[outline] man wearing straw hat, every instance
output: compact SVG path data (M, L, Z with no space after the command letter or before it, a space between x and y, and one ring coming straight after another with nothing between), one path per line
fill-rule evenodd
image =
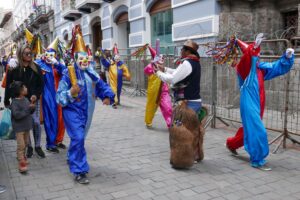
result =
M168 68L158 64L159 67L157 72L157 76L164 82L170 83L174 86L178 87L179 91L175 92L175 97L176 101L181 100L187 100L187 106L194 110L197 114L201 109L200 85L201 69L200 62L200 57L197 51L199 45L191 40L187 40L184 44L181 50L181 55L182 61L180 65L175 69Z
M164 82L169 83L174 91L174 96L176 104L178 104L173 110L172 125L170 129L169 128L170 134L171 158L170 162L174 168L186 168L191 166L194 161L199 162L204 158L203 147L204 126L205 120L201 119L198 119L198 114L200 113L202 106L200 94L200 82L201 72L200 57L198 53L198 44L191 40L187 40L184 44L181 50L181 62L177 68L175 69L168 68L158 63L156 64L157 76ZM182 145L180 140L176 140L176 135L180 134L181 129L176 127L182 127L182 125L186 128L182 134L186 135L193 134L192 140L187 139L187 144L190 143L185 148L195 152L189 152L190 157L189 162L185 162L185 154L183 149L175 149L179 146ZM192 142L192 147L190 146Z

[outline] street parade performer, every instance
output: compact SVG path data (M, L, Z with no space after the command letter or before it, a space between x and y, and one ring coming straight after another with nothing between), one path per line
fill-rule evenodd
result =
M199 162L204 158L203 147L204 127L200 128L204 125L205 119L199 118L201 116L202 106L200 94L200 80L201 74L200 57L197 51L199 46L191 40L187 40L184 44L181 50L181 62L177 68L175 69L168 68L158 63L156 68L157 72L156 75L164 82L170 83L174 91L175 105L172 116L172 124L169 130L170 134L170 142L171 152L170 163L175 168L187 168L192 166L194 162Z
M116 44L115 43L113 50L114 54L114 58L112 59L107 58L103 57L101 58L101 62L108 72L109 74L109 84L111 88L115 94L115 101L114 108L116 108L116 105L120 105L120 97L122 89L123 81L123 77L125 77L128 82L131 78L128 68L123 61L120 60L120 57L118 49Z
M172 105L171 98L169 92L169 88L168 84L161 81L156 75L154 71L153 66L155 63L154 59L158 56L157 54L157 50L155 50L150 46L148 44L148 48L150 52L152 58L152 62L147 65L144 69L144 73L148 76L147 99L147 101L145 113L145 123L147 128L151 128L153 119L159 105L160 108L168 128L171 126L172 109ZM160 57L157 62L158 62L163 65L163 59ZM155 47L158 48L160 47Z
M269 153L269 148L267 136L267 132L263 124L262 118L263 116L265 105L265 96L264 81L269 80L281 75L288 73L292 67L294 62L294 50L289 47L280 59L272 63L264 62L259 62L260 50L260 45L263 39L263 35L259 34L257 37L255 42L251 44L247 44L240 40L236 39L237 44L240 48L243 54L239 62L235 67L240 85L240 109L243 126L239 128L235 136L227 139L226 146L233 154L237 155L236 150L244 145L246 151L249 153L251 166L263 170L268 171L272 169L265 165L266 161L265 159Z
M65 149L67 147L62 143L64 136L65 130L62 115L62 110L61 106L56 104L56 92L58 88L58 84L62 75L63 71L66 67L57 60L57 56L58 46L59 41L57 37L48 47L44 55L41 59L35 60L35 62L40 68L42 72L43 76L44 84L44 88L42 98L42 107L43 111L44 127L46 134L46 147L48 151L55 153L59 153L57 147Z
M86 175L89 171L89 166L87 161L87 157L84 145L86 136L88 132L94 109L95 103L95 96L99 97L103 102L103 104L108 105L114 103L114 94L108 85L102 81L97 73L92 66L88 64L88 57L81 31L80 26L76 25L73 29L72 34L72 50L74 57L75 63L67 67L67 69L63 71L63 75L59 84L56 96L56 100L62 107L63 118L67 132L71 140L68 151L68 162L71 173L73 173L77 182L81 184L88 184L89 181Z

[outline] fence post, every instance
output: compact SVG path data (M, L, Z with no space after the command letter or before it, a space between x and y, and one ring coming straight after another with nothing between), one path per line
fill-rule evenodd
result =
M212 93L211 91L212 95L212 117L213 117L212 119L211 128L215 128L216 126L216 109L217 93L217 70L216 65L213 61L212 68Z
M288 112L289 108L288 110L289 104L289 94L290 88L289 90L290 80L290 71L287 75L286 80L286 88L285 97L284 116L284 120L283 135L284 133L283 142L283 148L286 148L286 139L288 136L288 131L287 127L288 119Z

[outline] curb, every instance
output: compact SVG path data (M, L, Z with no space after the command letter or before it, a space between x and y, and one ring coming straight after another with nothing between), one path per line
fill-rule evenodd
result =
M6 190L5 192L0 194L0 199L3 200L12 200L16 199L16 193L12 183L10 179L9 169L7 163L6 156L5 158L4 150L1 138L0 141L0 179L0 184L6 186Z

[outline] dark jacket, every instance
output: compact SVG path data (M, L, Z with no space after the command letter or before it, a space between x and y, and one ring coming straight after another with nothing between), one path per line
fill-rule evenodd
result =
M190 59L185 59L191 64L192 68L192 72L184 79L176 84L177 85L186 85L181 92L183 92L183 96L182 98L186 100L196 100L201 98L200 93L200 88L201 70L201 66L199 61L197 61ZM180 100L181 100L181 98L177 99Z
M16 133L20 132L29 131L32 129L32 117L31 115L34 111L34 109L31 109L29 105L30 105L30 103L28 99L24 98L22 99L18 99L14 98L12 101L11 108L11 116L13 131Z
M6 83L5 94L4 102L5 106L11 105L9 100L13 97L13 93L14 92L9 89L10 85L13 81L21 81L24 83L28 90L28 94L26 97L30 100L31 95L35 95L39 100L41 93L42 95L43 87L43 77L39 67L36 67L36 71L29 67L22 67L18 66L18 67L11 69L8 70Z

